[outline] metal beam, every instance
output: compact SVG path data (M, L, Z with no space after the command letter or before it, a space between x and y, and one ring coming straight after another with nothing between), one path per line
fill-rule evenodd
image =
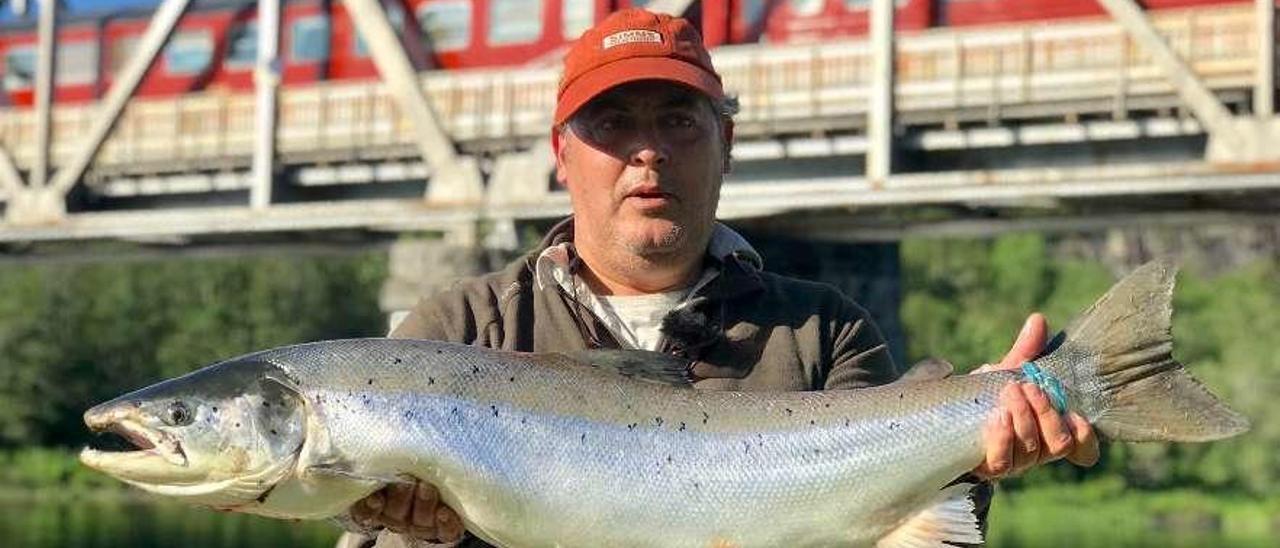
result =
M70 161L59 170L50 183L50 187L57 192L65 195L80 177L94 157L115 123L132 93L161 49L191 0L164 0L155 13L135 52L116 78L101 104L97 116L87 134L76 149Z
M872 51L872 77L867 129L868 149L866 160L866 177L874 187L887 182L892 170L892 150L894 75L894 0L872 0L870 39Z
M56 17L58 0L41 0L38 17L37 68L35 87L35 108L32 113L36 118L36 138L33 144L36 148L30 175L30 184L32 188L42 188L47 180L50 148L50 129L54 66L56 61L55 50L57 40L56 31Z
M3 146L0 146L0 196L6 196L11 199L15 196L24 191L22 179L11 156Z
M1243 144L1243 140L1233 123L1231 113L1178 55L1158 32L1134 0L1099 0L1099 2L1153 60L1173 84L1179 96L1212 135L1232 141L1239 145Z
M257 63L254 74L256 95L255 114L256 118L254 155L252 169L252 185L250 189L250 207L256 209L267 208L271 203L274 175L276 126L277 120L277 94L280 78L278 59L280 0L259 0L257 27L258 37Z
M477 202L483 197L484 191L478 167L473 158L458 155L452 141L446 133L423 93L421 83L410 59L378 0L343 0L360 36L364 38L376 67L403 114L410 118L417 137L419 151L433 174L427 190L427 200L433 202Z
M1276 59L1275 53L1276 45L1276 14L1274 0L1255 0L1258 44L1258 54L1256 78L1253 101L1253 109L1255 116L1268 117L1275 115L1276 69L1275 65Z

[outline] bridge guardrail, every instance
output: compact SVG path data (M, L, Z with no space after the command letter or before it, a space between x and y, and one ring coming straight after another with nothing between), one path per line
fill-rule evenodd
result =
M1083 105L1108 104L1107 110L1123 114L1130 102L1159 96L1170 106L1177 105L1174 87L1113 21L1101 19L985 28L937 29L898 36L896 112L913 124L952 124L967 117L994 120L1079 114ZM742 105L737 125L741 135L857 128L865 115L870 83L870 49L865 40L823 44L730 46L714 51L715 64ZM119 173L249 165L253 151L253 94L212 90L173 98L133 100L91 166L91 173ZM280 89L277 149L286 160L322 161L382 154L414 155L413 132L379 82L337 82ZM559 75L556 69L523 70L480 70L424 73L422 85L449 135L467 146L509 146L547 135ZM1252 5L1233 5L1152 13L1154 24L1212 91L1247 90L1252 84L1255 54ZM86 133L97 106L72 104L54 110L51 162L55 167L67 161L78 137ZM29 110L0 109L0 139L21 169L33 164L35 127Z

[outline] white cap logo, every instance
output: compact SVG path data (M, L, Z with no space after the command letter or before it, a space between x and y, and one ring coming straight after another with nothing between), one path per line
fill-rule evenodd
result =
M662 35L657 32L649 30L628 30L619 32L606 36L602 42L603 49L609 49L613 47L633 43L663 43Z

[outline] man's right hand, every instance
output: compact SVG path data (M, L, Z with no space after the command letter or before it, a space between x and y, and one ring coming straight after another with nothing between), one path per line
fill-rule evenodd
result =
M352 519L361 526L373 528L384 527L396 533L408 535L418 540L430 542L451 543L461 539L465 529L457 513L440 501L437 489L430 484L419 482L412 484L394 484L372 494L353 505L350 511Z

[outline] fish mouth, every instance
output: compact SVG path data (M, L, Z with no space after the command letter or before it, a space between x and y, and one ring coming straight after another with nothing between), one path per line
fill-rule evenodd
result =
M95 408L85 414L85 423L90 429L98 434L80 454L80 459L83 464L110 474L123 477L146 476L148 471L171 471L175 468L187 468L189 461L180 441L167 433L141 425L132 415L133 409L111 409L100 411Z

